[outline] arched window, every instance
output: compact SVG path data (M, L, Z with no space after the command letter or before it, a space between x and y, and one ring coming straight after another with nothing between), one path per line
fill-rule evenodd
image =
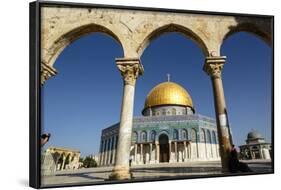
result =
M138 142L138 137L137 132L133 132L133 142Z
M213 143L217 144L216 133L214 130L212 133L213 139Z
M152 132L151 130L150 137L150 141L155 141L156 133L154 130Z
M184 129L182 131L182 139L184 140L188 139L188 136L187 131L188 130Z
M143 130L141 137L142 135L142 142L146 142L147 140L147 133L144 131Z
M201 142L206 142L206 135L204 129L201 129L200 132L200 138Z
M174 108L172 108L172 115L176 115L176 109Z
M173 139L176 140L178 140L178 130L176 129L174 129L173 135Z
M207 132L207 143L211 143L212 142L211 135L210 131L208 129Z
M197 142L197 138L196 131L197 130L193 129L191 131L191 138L192 142Z

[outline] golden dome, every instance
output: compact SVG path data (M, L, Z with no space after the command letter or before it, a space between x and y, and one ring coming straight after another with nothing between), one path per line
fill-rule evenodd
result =
M159 84L150 91L146 98L144 109L151 107L163 105L174 105L187 106L192 108L193 110L193 105L192 100L190 96L186 90L181 86L176 83L172 82L164 82Z

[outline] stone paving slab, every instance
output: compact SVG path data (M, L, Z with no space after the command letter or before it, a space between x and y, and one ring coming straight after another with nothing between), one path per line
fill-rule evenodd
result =
M174 163L154 164L146 165L132 166L131 170L135 179L131 180L152 180L166 178L181 177L185 177L189 178L194 176L219 175L223 175L221 172L221 165L219 161L212 161L204 162L200 162L182 163ZM96 168L83 168L85 169L59 171L54 174L55 175L45 176L42 177L42 186L48 186L62 184L92 183L98 183L109 182L108 177L111 173L113 167L100 167ZM251 169L255 172L260 173L272 172L271 162L267 161L252 161L248 162L246 161L242 161L247 163Z

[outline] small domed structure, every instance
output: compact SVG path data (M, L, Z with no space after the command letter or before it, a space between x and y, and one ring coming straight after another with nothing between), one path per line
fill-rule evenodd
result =
M255 130L251 130L247 135L246 144L239 146L242 159L267 159L265 160L271 159L271 144L266 142L265 141L264 137L257 131Z
M264 138L258 131L254 130L250 131L247 135L246 143L248 144L252 144L264 142Z
M263 138L261 134L256 131L252 131L248 133L247 138L249 140L258 139Z

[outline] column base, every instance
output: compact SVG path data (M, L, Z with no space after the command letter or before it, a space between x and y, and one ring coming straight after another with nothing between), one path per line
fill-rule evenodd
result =
M132 178L133 176L131 172L130 173L130 168L121 166L115 166L112 172L109 177L110 180L127 180Z

